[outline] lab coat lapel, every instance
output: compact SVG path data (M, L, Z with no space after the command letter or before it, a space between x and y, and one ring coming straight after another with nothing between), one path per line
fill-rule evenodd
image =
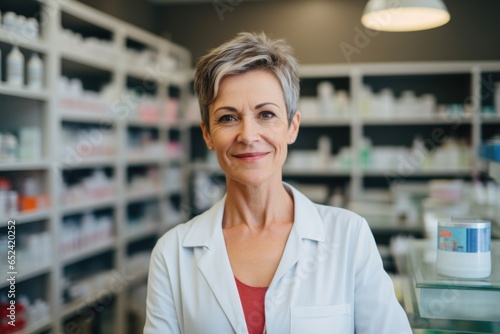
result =
M247 332L245 319L236 284L230 264L226 248L222 231L222 220L226 196L205 213L195 218L199 220L188 233L183 243L183 247L203 247L204 251L198 261L198 268L206 280L211 290L236 333L245 333Z
M215 240L218 246L207 249L205 253L200 260L198 266L203 275L207 281L213 293L236 333L242 333L246 332L245 320L234 277L230 265L222 234L219 240Z
M325 232L321 217L318 212L314 204L306 197L296 189L288 184L284 183L285 187L294 198L294 223L291 231L281 260L271 283L272 285L278 282L300 259L304 255L303 246L303 239L308 239L320 242L325 242Z

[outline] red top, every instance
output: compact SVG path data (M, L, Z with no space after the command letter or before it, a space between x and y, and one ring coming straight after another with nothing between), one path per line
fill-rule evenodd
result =
M235 277L236 282L245 317L246 322L249 334L263 334L265 325L265 311L264 304L267 287L255 287L244 284Z

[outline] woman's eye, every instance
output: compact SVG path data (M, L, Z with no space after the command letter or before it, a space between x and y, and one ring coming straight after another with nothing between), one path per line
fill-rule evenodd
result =
M274 113L269 111L264 111L266 112L263 112L260 114L261 118L272 118L276 115Z
M231 122L237 119L232 115L225 115L219 118L219 122L224 123Z

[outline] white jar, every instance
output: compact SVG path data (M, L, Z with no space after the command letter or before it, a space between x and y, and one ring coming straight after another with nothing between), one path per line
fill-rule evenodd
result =
M453 277L475 279L488 277L491 273L491 222L477 219L458 219L440 219L438 223L437 266L437 272L440 274Z

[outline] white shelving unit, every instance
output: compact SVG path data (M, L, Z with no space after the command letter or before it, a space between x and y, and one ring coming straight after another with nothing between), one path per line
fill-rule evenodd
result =
M484 91L487 84L492 85L490 75L493 74L493 81L500 81L500 61L469 61L467 62L422 62L400 63L373 63L345 65L324 64L318 65L304 65L300 67L301 81L313 80L316 84L324 80L332 82L344 79L342 89L348 92L350 103L349 116L323 119L309 117L303 113L298 139L290 148L289 154L295 149L304 150L304 146L317 148L316 143L309 136L316 138L318 131L330 136L343 129L349 138L348 146L353 150L351 168L320 168L298 169L285 165L283 172L284 178L300 178L301 182L307 183L308 178L327 179L330 185L335 187L338 179L341 185L349 183L348 192L354 199L364 191L366 178L378 178L383 179L386 175L398 177L402 179L409 178L427 180L434 178L449 178L472 179L485 171L484 166L476 158L479 145L487 135L484 127L500 127L500 112L488 117L481 115L482 106L492 103L485 100L492 94L491 87L486 87L489 91ZM367 131L383 129L396 130L405 127L410 128L409 133L417 128L467 128L466 134L470 134L470 151L471 167L442 166L442 168L418 168L409 175L401 174L394 168L372 169L363 167L360 158L362 140ZM425 93L436 94L437 104L441 104L440 95L453 94L453 75L460 75L466 78L467 86L460 88L465 92L459 102L471 104L472 112L463 116L442 116L435 111L432 116L415 115L402 117L378 117L361 115L361 100L362 86L374 76L381 81L385 78L401 78L410 77L433 78L447 75L449 87L444 84L437 92L430 88ZM200 161L205 157L196 149L197 153L190 153L197 161L191 164L191 175L202 172L217 178L223 176L220 168ZM198 122L193 122L189 125L194 132L199 127ZM397 90L401 87L390 87L390 82L385 88ZM204 145L200 140L189 138L190 141L197 140L198 145ZM378 134L378 138L382 137L386 134ZM333 140L333 145L340 145ZM192 142L191 149L196 146Z
M169 227L179 223L178 216L174 222L162 209L156 226L147 225L135 235L127 234L127 208L131 202L152 201L162 208L173 194L183 198L188 192L184 189L171 189L166 182L167 169L173 164L181 168L186 162L185 157L171 157L165 154L128 159L127 138L130 127L149 129L156 133L158 141L166 146L171 138L170 131L177 131L180 142L185 138L181 124L170 125L164 108L169 95L169 87L175 87L179 93L179 110L182 110L184 98L188 91L190 76L190 54L186 49L131 25L72 0L53 1L49 0L21 0L26 4L13 6L22 11L22 6L33 7L29 11L39 14L41 37L37 40L29 40L0 29L0 45L4 51L17 44L25 55L36 51L42 56L45 66L45 88L39 92L10 87L0 80L0 106L5 101L19 109L9 115L10 121L2 119L6 126L16 127L32 114L36 114L43 141L43 158L38 161L0 162L0 177L23 173L34 173L41 178L43 189L50 197L50 208L20 213L1 219L0 228L6 230L7 219L15 219L19 230L29 224L50 233L53 258L49 264L18 275L18 283L30 280L46 282L42 297L49 303L51 317L25 328L24 333L64 333L66 325L83 314L83 308L92 308L90 301L98 299L101 295L94 295L83 301L64 301L64 284L68 268L77 270L80 263L97 261L102 254L111 254L111 262L106 270L123 273L129 257L135 250L133 243L141 245L142 239L149 238L153 242ZM113 220L113 237L69 254L60 252L63 218L70 216L80 216L87 212L95 213L101 211L110 212ZM104 131L106 126L112 126L116 151L113 156L84 156L76 163L65 161L60 152L68 145L61 140L63 122ZM83 203L62 205L61 185L66 175L77 175L83 170L102 169L111 170L116 195L110 197L91 199ZM62 75L81 80L85 89L92 90L103 84L110 84L117 94L108 102L107 111L100 113L82 109L70 112L60 108L60 96L57 92L59 79ZM129 170L140 166L158 168L160 179L159 188L147 193L129 193ZM109 40L114 58L108 58L88 49L66 45L63 41L63 29L70 29L85 36ZM131 102L128 89L149 93L151 86L155 86L150 96L158 113L154 120L128 117L131 112L136 112L138 106ZM127 285L122 290L113 292L114 333L127 333ZM142 65L130 65L127 55L129 49L152 50L156 58ZM146 282L146 271L134 274L134 285ZM2 13L11 9L8 4L0 4ZM3 51L2 62L8 57ZM27 104L30 109L28 114L24 109ZM87 275L84 268L81 275Z

